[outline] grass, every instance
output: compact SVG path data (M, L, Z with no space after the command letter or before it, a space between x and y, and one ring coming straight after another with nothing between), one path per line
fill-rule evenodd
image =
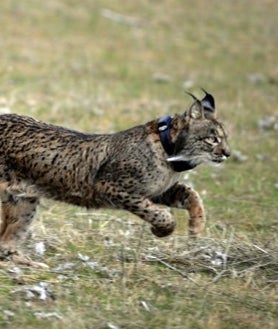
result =
M146 226L129 213L102 210L87 212L79 208L44 200L34 227L33 239L26 246L29 253L39 260L43 260L50 266L50 270L39 270L2 263L0 269L0 328L90 328L103 329L142 328L191 329L275 328L277 323L277 130L258 128L261 118L275 116L277 126L277 30L276 26L277 6L275 0L232 1L176 0L127 2L124 6L119 0L77 2L70 0L40 2L33 0L8 0L1 3L0 110L27 114L42 120L90 132L111 132L130 127L164 115L183 111L192 101L182 93L186 88L200 96L199 87L203 87L215 95L219 115L229 130L231 147L248 158L233 158L220 168L202 166L182 179L189 180L203 196L209 219L205 236L196 242L189 241L185 233L187 227L183 211L173 210L178 223L176 232L169 238L160 240L153 237ZM104 8L123 15L119 21L105 17ZM47 250L42 257L34 251L37 244L42 242ZM45 294L45 298L37 291L41 281L48 287L38 291Z

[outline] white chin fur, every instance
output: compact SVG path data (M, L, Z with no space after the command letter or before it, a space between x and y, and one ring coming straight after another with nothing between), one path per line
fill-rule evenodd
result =
M167 161L170 162L180 161L189 162L195 165L199 165L199 164L212 161L209 156L204 154L204 155L199 156L195 156L187 157L189 156L179 155L173 156L168 158Z
M219 162L215 162L209 155L205 155L192 157L188 157L181 155L174 155L176 156L172 156L167 159L168 162L184 161L194 163L192 164L198 165L202 163L207 163L207 162L212 164L218 166L224 161L228 158L224 155L222 155Z
M190 161L190 159L185 157L181 155L176 155L178 156L174 156L167 158L168 163L169 162L180 161Z

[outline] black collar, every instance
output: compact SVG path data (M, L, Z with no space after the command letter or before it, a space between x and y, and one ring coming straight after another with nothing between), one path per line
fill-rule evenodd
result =
M172 144L170 133L170 132L172 117L170 116L162 116L158 121L158 129L161 142L164 149L169 156L173 155L174 153L175 146L173 142Z
M172 118L171 116L162 116L158 121L158 129L161 143L166 153L170 156L174 155L175 151L175 143L172 142L170 133ZM187 161L171 161L169 163L173 170L177 172L180 172L192 169L196 166L189 163L191 162Z

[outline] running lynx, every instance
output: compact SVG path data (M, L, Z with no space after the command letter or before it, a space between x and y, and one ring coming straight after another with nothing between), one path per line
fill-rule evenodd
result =
M191 169L204 162L209 161L219 163L225 160L230 154L227 142L227 136L222 124L215 117L215 105L213 96L205 92L204 99L198 100L194 95L194 102L185 113L171 117L167 116L130 129L112 134L87 134L37 121L29 117L12 114L0 114L0 194L2 202L2 219L0 229L0 258L13 260L24 264L37 265L19 252L20 243L26 239L28 230L36 211L40 196L88 208L103 208L124 209L135 214L150 224L152 233L159 237L163 237L172 233L175 227L175 222L169 210L161 205L186 209L189 213L189 236L196 237L201 234L205 225L205 211L198 193L188 186L178 182L180 172Z

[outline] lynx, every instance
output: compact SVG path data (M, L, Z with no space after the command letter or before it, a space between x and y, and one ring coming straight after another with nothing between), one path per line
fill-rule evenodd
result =
M2 204L0 235L0 256L2 260L9 259L22 264L37 265L20 253L20 245L28 236L28 230L35 214L41 196L87 208L101 208L124 209L138 216L150 224L152 233L158 237L163 237L172 233L176 223L167 207L185 208L189 213L189 235L193 237L200 236L205 226L205 213L201 198L192 188L179 182L180 173L193 168L204 162L222 163L230 154L226 133L222 124L216 119L215 102L213 96L204 91L205 95L201 101L192 95L194 102L186 112L180 115L166 116L132 128L112 134L87 134L37 121L29 117L12 114L0 114L0 193Z

